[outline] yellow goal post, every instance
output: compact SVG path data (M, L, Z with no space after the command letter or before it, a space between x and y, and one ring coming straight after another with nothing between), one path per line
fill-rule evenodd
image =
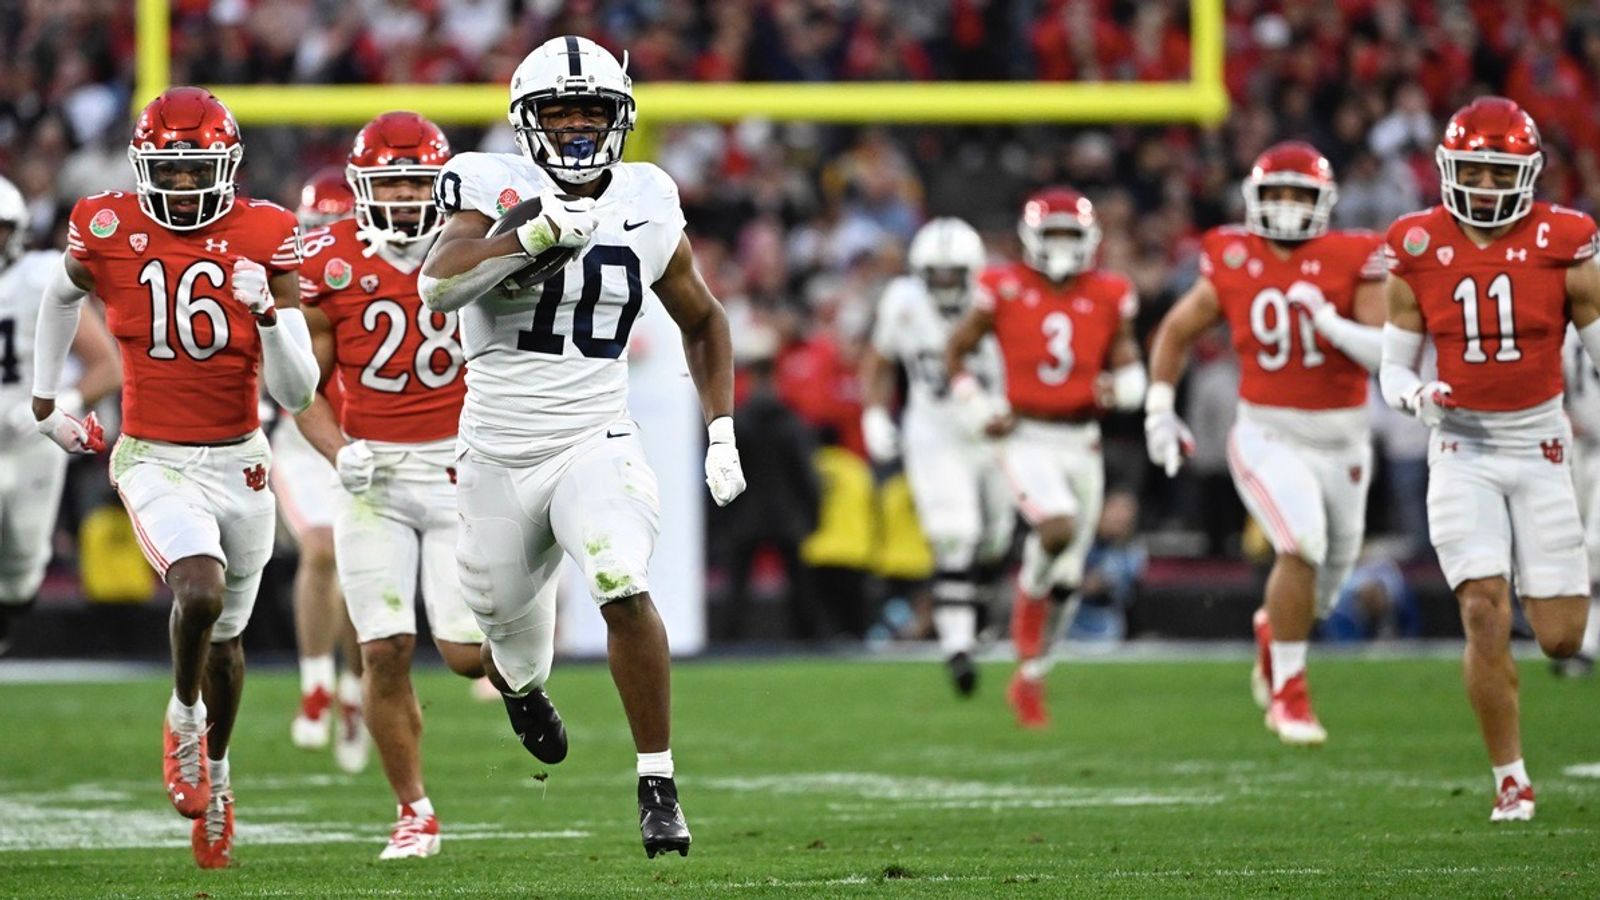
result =
M1184 82L910 82L730 83L649 82L635 86L642 127L678 122L727 122L750 118L846 123L895 124L1220 122L1229 110L1224 81L1224 0L1190 0L1191 80ZM315 125L360 125L387 109L410 109L443 124L486 124L504 119L508 92L504 84L394 85L226 85L214 87L242 124ZM170 0L137 0L135 111L170 84Z

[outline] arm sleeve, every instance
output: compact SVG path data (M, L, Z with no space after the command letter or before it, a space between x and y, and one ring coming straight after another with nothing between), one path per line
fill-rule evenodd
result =
M1417 370L1422 352L1423 342L1422 334L1405 330L1387 323L1382 330L1382 358L1379 374L1380 388L1385 401L1390 407L1409 414L1413 412L1410 402L1411 395L1421 383Z
M312 403L320 375L303 312L297 309L281 309L276 312L277 324L270 326L258 326L263 352L263 366L268 392L279 405L296 414L303 412Z
M1313 319L1316 329L1344 354L1371 372L1377 372L1383 361L1384 340L1383 330L1378 327L1364 325L1340 316L1329 303Z
M439 280L419 271L417 281L419 296L429 309L441 312L455 311L487 293L506 278L512 275L528 264L528 256L519 253L485 260L469 271Z
M88 292L73 283L67 272L64 258L45 288L40 308L35 336L33 396L52 400L57 396L63 368L77 331L83 299Z

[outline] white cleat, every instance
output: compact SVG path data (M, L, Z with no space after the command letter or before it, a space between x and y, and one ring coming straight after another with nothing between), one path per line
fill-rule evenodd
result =
M300 711L291 723L291 739L295 747L308 750L325 749L329 745L331 734L331 698L326 690L318 688L311 693L302 696Z
M1490 822L1517 821L1530 821L1534 818L1535 806L1534 791L1530 784L1518 784L1513 777L1508 775L1503 780L1490 818Z
M358 774L367 768L370 752L370 736L365 726L361 707L357 705L348 705L340 703L339 729L334 744L334 755L336 764L341 771L351 774Z
M1290 679L1272 699L1265 717L1266 728L1278 735L1283 744L1294 746L1320 746L1327 741L1327 732L1312 711L1304 672Z
M433 815L425 816L408 815L410 807L405 807L400 818L394 826L388 843L380 855L380 860L388 860L408 858L426 858L439 854L441 842L437 817Z

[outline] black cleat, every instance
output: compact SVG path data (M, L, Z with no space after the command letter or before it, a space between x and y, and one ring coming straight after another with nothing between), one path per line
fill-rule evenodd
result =
M963 697L970 697L975 693L978 677L978 672L976 666L968 653L964 651L959 651L948 658L946 665L955 688L958 694Z
M568 739L562 720L550 699L541 688L535 688L524 697L518 698L502 695L510 721L521 744L539 761L552 765L564 761L568 752Z
M1595 667L1595 660L1591 657L1581 653L1571 657L1551 660L1552 671L1556 676L1566 678L1585 678L1593 675Z
M653 858L658 854L675 850L682 856L687 856L692 839L677 800L677 790L673 779L656 776L644 776L639 778L638 793L641 832L644 848L648 858Z

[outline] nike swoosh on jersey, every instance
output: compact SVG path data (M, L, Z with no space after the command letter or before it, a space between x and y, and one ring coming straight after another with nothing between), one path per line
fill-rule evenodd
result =
M623 231L631 231L640 227L646 224L650 221L648 220L637 222L624 222L623 227Z

